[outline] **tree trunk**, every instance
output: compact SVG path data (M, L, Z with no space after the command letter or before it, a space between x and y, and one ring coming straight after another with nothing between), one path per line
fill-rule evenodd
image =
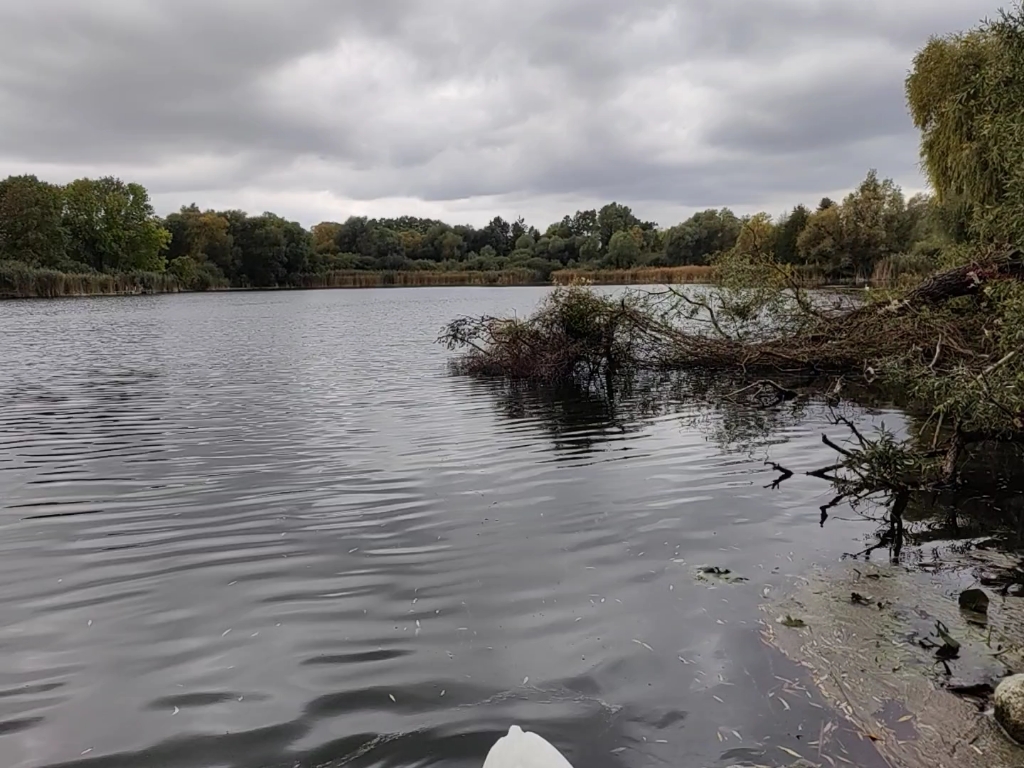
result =
M896 315L900 315L911 309L941 303L957 297L976 294L986 282L999 279L1024 279L1024 263L1021 250L1015 249L1000 257L987 263L976 263L937 273L906 293L898 300L882 308L882 312Z

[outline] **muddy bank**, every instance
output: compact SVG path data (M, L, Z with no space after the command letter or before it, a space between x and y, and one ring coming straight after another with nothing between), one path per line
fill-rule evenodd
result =
M1007 768L1024 765L1024 749L1012 743L991 717L990 689L1004 676L1024 669L1024 598L1001 595L998 588L982 587L990 597L987 618L961 611L957 600L961 590L992 582L991 575L1015 567L1015 559L996 551L980 549L906 566L849 560L799 579L788 596L765 604L764 637L767 643L807 670L814 687L839 712L844 714L892 767L911 768ZM822 739L821 753L806 756L816 763L836 765L847 762ZM959 645L954 654L946 640Z

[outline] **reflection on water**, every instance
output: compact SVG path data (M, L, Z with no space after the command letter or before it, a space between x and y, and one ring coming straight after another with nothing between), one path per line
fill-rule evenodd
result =
M7 766L355 766L476 765L511 722L542 732L579 766L722 765L738 762L787 763L832 714L806 691L778 704L777 688L800 674L759 641L759 601L812 563L833 560L864 545L876 527L850 511L819 527L818 508L829 496L821 481L797 475L773 491L767 457L793 468L821 466L830 456L820 442L827 409L811 401L773 411L735 404L709 408L690 396L695 382L669 378L633 384L612 397L540 391L449 376L445 351L431 343L438 327L455 315L528 311L542 295L541 289L396 289L0 303L0 585L0 764ZM750 579L734 585L695 578L701 563L713 563ZM852 736L847 748L866 767L875 757ZM903 423L893 410L861 416Z

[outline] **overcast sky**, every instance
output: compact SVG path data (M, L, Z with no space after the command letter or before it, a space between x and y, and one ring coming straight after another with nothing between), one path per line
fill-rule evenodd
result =
M913 192L924 185L917 169L917 136L905 109L902 85L913 55L930 34L967 29L1000 4L989 0L0 0L0 175L29 172L53 181L112 174L147 185L160 214L194 201L205 207L272 210L307 225L354 215L416 214L481 225L496 214L544 226L564 214L616 200L667 227L698 209L728 205L741 212L765 209L773 213L852 188L872 166Z

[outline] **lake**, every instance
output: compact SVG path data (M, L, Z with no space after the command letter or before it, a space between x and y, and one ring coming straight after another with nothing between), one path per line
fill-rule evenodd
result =
M850 512L819 526L818 508L831 497L827 483L798 475L773 490L766 458L803 470L830 463L834 456L820 441L827 413L814 403L767 423L764 410L711 410L666 390L607 401L460 378L447 372L448 352L433 342L441 325L458 315L531 311L546 292L538 287L234 293L0 303L0 765L42 767L479 766L492 743L514 723L543 734L579 768L783 764L804 753L832 712L799 682L800 672L760 640L763 598L809 568L865 547L876 527ZM697 574L705 563L730 570L744 582ZM898 412L873 413L898 428Z

